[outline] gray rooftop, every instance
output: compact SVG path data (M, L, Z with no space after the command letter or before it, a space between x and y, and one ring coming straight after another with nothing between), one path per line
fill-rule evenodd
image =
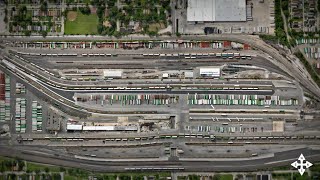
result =
M188 0L187 17L187 21L202 21L206 22L223 21L246 21L246 0Z

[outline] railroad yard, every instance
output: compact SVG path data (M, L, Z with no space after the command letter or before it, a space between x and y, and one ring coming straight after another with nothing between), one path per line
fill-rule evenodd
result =
M273 58L257 50L253 50L249 45L229 41L201 42L182 42L118 43L102 42L94 44L88 43L17 43L3 48L3 59L0 67L2 72L1 79L4 89L2 98L5 103L1 108L2 123L9 123L12 142L15 146L41 147L41 152L46 152L45 147L60 149L53 156L64 156L84 161L122 161L121 158L127 158L133 161L167 161L173 158L184 160L207 158L264 158L280 152L284 149L288 150L293 149L295 143L302 141L306 144L312 144L320 138L316 130L319 126L316 120L317 116L303 112L307 101L303 87L285 71L274 63ZM310 124L304 124L307 119ZM306 148L304 144L299 148Z
M319 179L320 175L320 45L320 15L320 0L155 0L66 0L62 1L34 0L0 0L0 180L52 180L71 180L76 179L105 180L270 180Z

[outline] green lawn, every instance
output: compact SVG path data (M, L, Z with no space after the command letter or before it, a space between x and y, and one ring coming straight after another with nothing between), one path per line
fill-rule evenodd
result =
M48 167L50 172L57 172L61 171L58 169L60 168L56 166L44 165L33 163L27 162L27 169L31 171L37 171L35 170L45 171L45 168Z
M220 174L219 180L233 180L233 175L229 174L222 174L221 176Z
M86 3L90 4L91 0L79 0L83 2L81 3Z
M80 179L80 178L73 176L68 175L64 175L64 180L71 180Z
M98 18L96 14L84 15L79 12L78 11L76 19L73 21L69 21L67 18L65 25L65 29L64 33L67 35L71 35L71 34L75 35L78 34L82 35L89 34L96 34L97 32Z

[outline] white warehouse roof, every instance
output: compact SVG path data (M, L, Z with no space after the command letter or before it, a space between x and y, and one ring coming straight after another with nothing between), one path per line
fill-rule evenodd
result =
M122 77L122 70L104 70L103 73L104 73L104 77Z
M67 124L67 130L82 130L82 125L81 125Z
M129 131L137 131L138 129L138 127L136 126L115 126L115 130L116 130L120 131L118 130Z
M219 77L220 77L220 68L200 68L200 75L203 76Z
M110 131L114 130L114 126L83 126L83 130L86 131Z
M201 21L205 22L224 21L246 21L246 0L188 0L187 17L187 21Z
M162 75L163 78L168 78L169 76L169 74L167 73L163 73L163 77Z
M193 78L194 75L192 71L186 71L185 73L185 77L188 78Z

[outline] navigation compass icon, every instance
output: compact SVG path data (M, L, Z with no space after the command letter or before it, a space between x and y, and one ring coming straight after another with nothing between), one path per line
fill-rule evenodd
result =
M301 154L297 161L294 162L290 165L296 168L296 170L297 168L301 176L304 174L305 170L312 166L313 164L308 161L307 162L303 154Z

